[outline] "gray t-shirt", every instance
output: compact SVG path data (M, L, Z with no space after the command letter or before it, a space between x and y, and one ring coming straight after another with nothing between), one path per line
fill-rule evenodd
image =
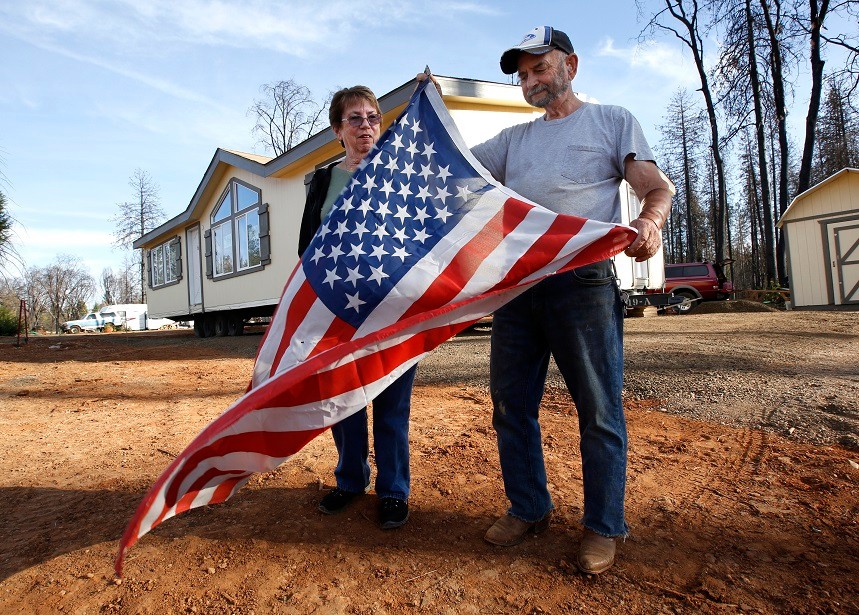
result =
M564 118L546 121L544 117L508 128L489 140L472 148L473 154L489 171L495 179L525 197L555 212L574 215L605 222L621 222L619 187L624 175L624 160L631 153L639 160L655 160L639 124L629 111L619 106L584 103L579 109Z

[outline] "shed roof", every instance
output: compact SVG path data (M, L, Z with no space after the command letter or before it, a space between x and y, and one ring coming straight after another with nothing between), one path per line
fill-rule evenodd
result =
M798 195L793 199L788 207L780 218L777 223L777 227L781 228L787 220L791 217L793 210L797 208L799 203L811 194L825 187L833 182L838 180L844 176L854 173L859 173L859 169L853 168L845 168L832 175Z

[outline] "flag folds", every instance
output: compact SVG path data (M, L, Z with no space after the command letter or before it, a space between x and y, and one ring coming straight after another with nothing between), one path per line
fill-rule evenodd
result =
M205 428L158 478L136 510L121 540L115 566L119 575L127 549L159 523L188 509L227 500L255 473L273 470L329 426L358 411L404 372L441 343L549 275L613 256L627 246L636 234L630 227L556 214L533 203L497 183L469 152L435 88L422 82L397 120L387 129L344 190L288 280L277 309L260 346L248 392Z

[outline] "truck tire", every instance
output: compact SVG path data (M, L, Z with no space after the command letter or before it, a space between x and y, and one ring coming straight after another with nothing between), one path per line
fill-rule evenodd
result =
M239 315L232 315L228 317L227 328L228 326L227 335L232 336L239 336L243 335L244 331L244 318Z
M79 326L75 325L74 324L71 328L70 326L69 332L73 334L76 334L81 332L81 328Z
M690 291L682 290L674 292L674 295L684 298L684 302L674 307L675 314L683 315L688 314L691 309L695 306L700 298Z
M228 333L229 324L228 321L230 317L228 314L217 314L214 318L214 335L220 337L226 336Z
M197 336L201 338L206 338L214 336L214 325L213 318L210 316L201 314L196 317L194 321L194 329Z

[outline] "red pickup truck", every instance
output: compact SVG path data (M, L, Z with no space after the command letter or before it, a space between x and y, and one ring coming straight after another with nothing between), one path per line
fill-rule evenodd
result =
M701 262L678 263L665 265L665 292L673 293L674 297L681 297L685 300L674 308L681 314L685 314L700 301L721 300L728 299L733 291L733 285L727 279L720 264L705 261Z

